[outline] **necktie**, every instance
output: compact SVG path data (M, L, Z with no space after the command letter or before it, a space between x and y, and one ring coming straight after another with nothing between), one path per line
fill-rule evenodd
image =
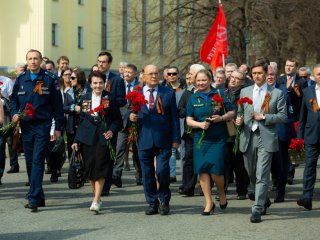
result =
M152 110L154 106L154 98L153 93L154 89L152 88L150 88L149 91L150 91L149 102L149 110Z
M131 84L127 84L127 94L131 92Z
M253 103L254 107L254 111L259 113L261 109L261 89L259 88L260 89L256 89L257 93ZM254 132L257 128L258 130L258 123L255 119L252 126L252 131Z

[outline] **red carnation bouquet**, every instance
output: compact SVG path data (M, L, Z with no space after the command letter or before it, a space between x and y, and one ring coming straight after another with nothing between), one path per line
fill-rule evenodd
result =
M246 97L242 97L244 98L240 98L237 102L238 108L238 113L237 117L243 117L244 110L244 106L245 104L252 105L253 103L253 102L250 98ZM235 156L238 153L239 149L240 139L240 135L242 127L243 126L237 126L237 131L235 139L234 147L233 148L233 152Z
M149 103L148 102L145 98L143 94L142 92L141 94L142 88L141 86L137 86L134 90L130 92L126 95L126 99L129 101L130 107L132 112L136 114L141 111L141 107L145 104ZM138 128L137 122L132 122L131 126L128 131L128 144L133 143L137 145L138 133L137 127Z
M221 94L214 94L211 100L212 106L212 107L209 112L208 117L213 117L211 116L215 115L219 114L219 112L223 105L224 99L219 95ZM205 131L203 128L202 133L197 145L198 149L200 149L202 145L202 142L205 136ZM208 121L207 119L206 121Z
M292 163L295 164L303 163L305 158L304 151L304 140L300 139L291 139L288 151L289 156ZM299 122L298 121L294 123L294 128L297 135L298 132Z
M105 123L105 118L107 114L107 110L105 107L107 106L103 103L97 107L93 109L89 112L92 117L93 117L95 122L96 122L102 127L104 132L106 132L108 131L106 121ZM107 144L109 151L111 160L114 161L116 160L116 154L114 149L112 146L110 139L107 140Z
M31 119L35 117L35 110L31 104L29 103L27 103L23 111L19 113L19 119L23 119L25 117L29 117ZM5 135L9 133L12 130L18 125L18 122L9 121L11 122L7 125L1 128L0 129L0 135Z

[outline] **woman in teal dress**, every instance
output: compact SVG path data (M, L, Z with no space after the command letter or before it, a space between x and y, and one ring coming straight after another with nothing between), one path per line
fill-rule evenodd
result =
M194 170L196 174L199 174L200 184L204 194L205 200L205 208L201 215L208 215L213 214L215 206L211 196L211 178L215 184L216 184L220 200L220 208L224 210L227 206L227 201L224 189L224 160L226 153L226 149L225 148L228 135L227 129L225 121L232 119L235 114L233 107L226 97L224 97L223 92L216 89L211 86L212 82L212 77L209 71L205 70L200 70L196 76L196 80L197 92L190 97L187 108L187 125L193 128L194 136ZM212 99L215 94L219 94L223 101L220 108L217 107L218 104L212 102ZM203 131L205 135L200 146L199 141L201 137Z

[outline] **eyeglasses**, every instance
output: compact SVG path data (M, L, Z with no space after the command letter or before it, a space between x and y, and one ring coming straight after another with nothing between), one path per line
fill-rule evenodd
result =
M172 72L169 73L168 71L167 75L170 76L177 76L179 74L176 72L174 72L170 73Z
M71 76L71 74L63 74L63 76Z
M78 79L76 78L78 77L73 77L73 76L69 78L72 80Z

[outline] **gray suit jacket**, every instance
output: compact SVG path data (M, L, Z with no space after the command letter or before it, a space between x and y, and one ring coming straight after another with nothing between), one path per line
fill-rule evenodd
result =
M269 112L265 114L265 120L258 121L258 127L262 141L264 147L267 152L274 152L278 151L278 138L276 128L276 124L281 123L286 123L287 117L286 102L282 91L273 87L268 86L268 92L271 98L269 102ZM244 109L244 124L241 132L240 139L240 144L239 148L242 153L246 152L249 143L252 130L253 121L252 116L254 109L252 105L245 104ZM241 89L240 98L244 97L248 97L253 100L253 93L254 85ZM239 107L238 113L243 112Z

